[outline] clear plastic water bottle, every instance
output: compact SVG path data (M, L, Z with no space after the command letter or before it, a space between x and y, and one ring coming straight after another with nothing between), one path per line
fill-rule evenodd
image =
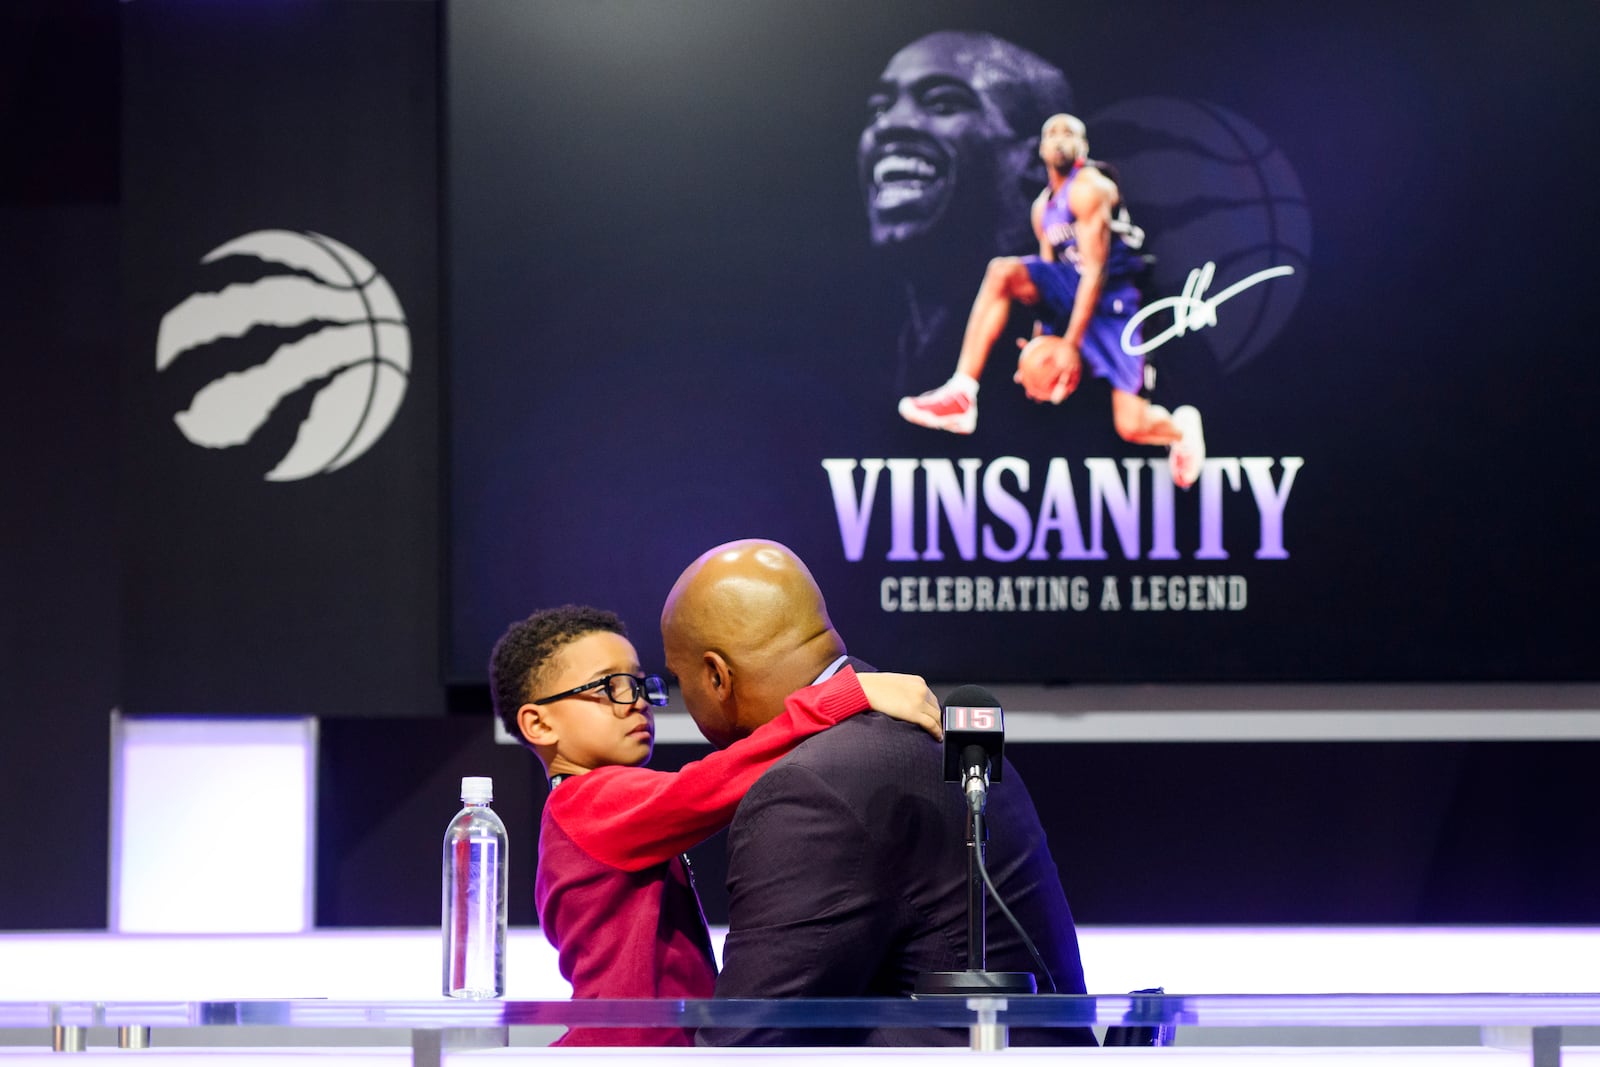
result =
M454 998L485 999L503 996L505 989L505 951L508 916L507 903L508 876L507 836L504 824L489 806L494 796L491 777L463 777L460 797L465 805L448 826L443 845L443 993Z

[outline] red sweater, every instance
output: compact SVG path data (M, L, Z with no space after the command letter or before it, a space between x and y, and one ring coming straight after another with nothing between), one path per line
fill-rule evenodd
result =
M867 699L852 668L845 667L829 680L797 691L785 701L785 713L731 746L669 773L639 767L607 766L565 779L553 789L543 811L535 892L540 925L558 951L559 967L577 999L710 998L717 975L705 921L681 854L728 824L741 798L757 778L805 738L867 708ZM692 1032L662 1027L572 1029L558 1045L691 1045Z

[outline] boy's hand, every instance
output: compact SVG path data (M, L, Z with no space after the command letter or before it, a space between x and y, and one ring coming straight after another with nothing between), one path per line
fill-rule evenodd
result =
M920 676L881 672L868 672L858 674L858 679L867 697L870 707L893 718L912 723L924 729L937 740L943 740L942 710L938 700Z

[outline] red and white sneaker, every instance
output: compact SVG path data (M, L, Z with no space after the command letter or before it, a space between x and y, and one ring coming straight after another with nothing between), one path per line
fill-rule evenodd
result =
M1206 452L1201 416L1197 409L1187 404L1174 410L1170 419L1183 433L1182 439L1169 446L1169 462L1174 483L1180 488L1187 489L1197 481L1204 467Z
M898 411L902 417L913 424L963 435L974 433L977 417L975 389L955 377L942 386L914 397L906 397L899 400Z

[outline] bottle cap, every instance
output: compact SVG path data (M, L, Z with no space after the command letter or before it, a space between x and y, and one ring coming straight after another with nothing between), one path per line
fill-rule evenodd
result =
M474 777L470 776L461 778L461 801L471 803L478 803L489 802L493 800L493 790L492 777Z

